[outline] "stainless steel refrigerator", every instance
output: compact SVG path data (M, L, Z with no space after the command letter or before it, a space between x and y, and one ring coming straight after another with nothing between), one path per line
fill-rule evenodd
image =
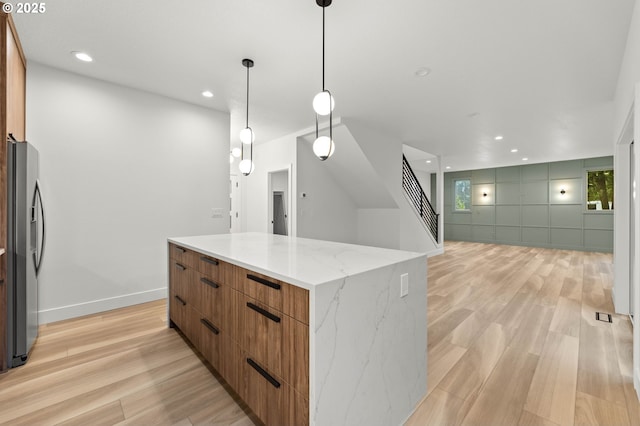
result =
M7 358L9 367L16 367L25 363L38 333L38 285L37 278L42 258L45 240L44 225L44 212L38 178L39 168L38 152L30 143L13 141L8 141L7 160L7 278Z

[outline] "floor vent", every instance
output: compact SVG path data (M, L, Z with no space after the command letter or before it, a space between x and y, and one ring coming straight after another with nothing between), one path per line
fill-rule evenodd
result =
M596 312L596 320L604 322L612 323L612 318L611 314Z

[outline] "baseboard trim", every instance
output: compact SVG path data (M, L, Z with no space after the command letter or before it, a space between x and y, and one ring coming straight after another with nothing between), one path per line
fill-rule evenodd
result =
M640 400L640 370L634 368L634 373L633 377L634 383L634 389L635 389L638 400Z
M39 310L38 317L40 325L63 320L97 313L147 302L162 299L167 297L167 288L159 288L150 290L118 296L86 302L43 310Z
M430 251L426 253L428 258L429 257L430 257L439 255L444 254L444 248L445 247L441 246L435 249Z

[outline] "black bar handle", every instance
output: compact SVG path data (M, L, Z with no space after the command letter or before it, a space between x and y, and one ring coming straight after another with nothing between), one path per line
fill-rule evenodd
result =
M214 288L219 288L219 284L216 283L203 277L199 279L201 282L206 284Z
M219 334L219 330L214 326L206 319L205 318L201 318L200 322L204 325L212 332L217 335Z
M203 257L200 258L200 260L210 264L215 265L217 266L219 263L217 260L208 258L203 256Z
M263 369L254 361L250 358L247 358L246 360L248 364L252 367L276 388L280 388L280 383Z
M281 322L281 318L252 303L247 301L246 305L251 309L261 314L271 320L277 323Z
M180 250L182 253L186 253L186 249L185 249L181 247L177 246L176 247L175 246L176 250Z
M176 295L174 296L183 306L187 304L186 303L180 296Z
M254 281L274 289L278 290L282 289L281 288L280 284L274 283L262 278L255 276L256 275L247 274L247 279Z
M181 264L176 262L175 265L175 266L181 270L184 270L182 271L186 270L186 267Z

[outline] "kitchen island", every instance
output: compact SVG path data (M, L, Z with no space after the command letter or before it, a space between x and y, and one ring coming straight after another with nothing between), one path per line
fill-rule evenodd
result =
M400 425L408 418L426 393L427 343L427 263L425 254L260 233L243 233L175 238L169 238L170 318L171 326L177 326L265 424L358 425Z

